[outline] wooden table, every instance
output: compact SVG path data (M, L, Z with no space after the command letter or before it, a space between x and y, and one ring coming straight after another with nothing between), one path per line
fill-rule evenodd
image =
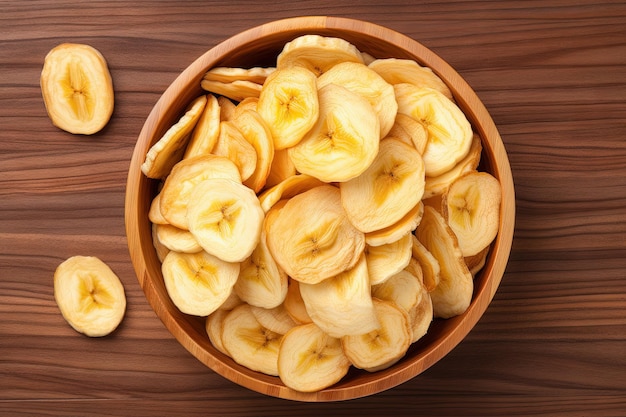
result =
M626 5L623 1L433 2L372 1L258 2L241 1L59 2L48 1L2 1L0 12L0 416L63 415L67 416L238 415L371 415L626 416ZM240 31L275 19L310 14L352 17L387 26L419 41L447 61L467 80L490 111L509 153L517 194L517 216L513 250L501 286L487 312L468 337L445 358L409 382L372 397L337 403L311 404L276 399L243 389L209 370L174 340L149 306L136 279L128 254L124 226L124 196L126 175L135 140L152 106L178 73L209 48ZM53 127L45 112L38 82L44 56L52 47L64 41L88 43L99 49L108 60L116 91L115 111L108 126L94 137L74 136ZM129 306L122 327L110 337L94 339L78 335L62 318L53 298L52 274L62 259L79 254L99 256L122 278Z

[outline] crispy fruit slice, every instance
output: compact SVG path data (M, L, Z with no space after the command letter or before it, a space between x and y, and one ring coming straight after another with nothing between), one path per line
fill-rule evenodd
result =
M394 123L387 136L395 137L410 145L414 146L419 153L423 155L427 144L428 134L423 124L409 116L401 113L397 113Z
M194 100L187 108L184 115L172 126L168 129L165 133L148 151L144 162L141 167L142 172L148 177L158 179L165 178L170 172L173 166L180 161L184 154L186 146L190 138L191 133L202 114L207 101L206 95L202 95Z
M251 306L251 311L262 326L273 332L284 335L290 330L298 324L291 318L283 303L278 306L270 309L253 306Z
M70 133L90 135L100 131L108 122L114 109L114 92L111 76L105 58L98 50L88 45L72 43L64 43L55 47L46 55L40 79L40 85L45 106L49 117L54 125Z
M190 158L196 156L210 154L217 142L219 136L220 120L220 107L217 98L212 94L208 94L206 105L191 134L191 138L186 148L184 155L184 159Z
M415 235L413 235L412 240L413 241L412 252L413 258L417 260L421 268L423 275L423 283L428 292L432 292L436 288L440 281L441 277L441 269L439 262L427 248L419 241Z
M315 392L331 386L343 378L347 373L350 367L350 362L344 354L340 340L332 337L325 333L314 324L310 323L294 327L283 337L278 356L278 371L281 381L289 388L303 392Z
M324 183L316 178L305 174L297 174L289 177L273 187L263 192L259 197L261 205L265 212L266 212L275 204L282 199L288 199L318 186L324 185Z
M420 87L428 87L437 90L452 100L453 96L449 88L430 68L421 66L417 62L407 59L386 58L376 60L370 63L369 67L376 72L390 84L408 83Z
M380 324L380 328L364 334L342 337L342 344L345 354L353 365L358 368L373 372L388 368L399 360L406 354L412 338L412 334L408 314L402 309L390 302L374 299L374 307Z
M257 111L258 97L248 97L237 104L235 107L234 117L232 118L237 118L240 114L247 110Z
M411 84L394 84L395 93L398 104L398 112L410 116L424 124L428 133L428 142L423 154L426 176L437 176L449 170L467 155L471 145L473 135L470 123L457 105L438 91L430 88L419 88Z
M155 232L160 243L169 249L174 251L186 253L195 253L199 252L203 249L198 243L193 235L189 231L177 228L177 227L167 224L157 224Z
M465 262L474 278L478 272L484 267L488 255L490 250L490 246L487 246L481 251L477 254L469 257L464 257Z
M388 133L395 122L398 107L395 98L394 88L375 72L363 64L355 62L342 62L335 65L319 77L317 81L318 90L329 84L336 84L360 95L368 101L374 110L379 120L380 133L379 138L385 137Z
M391 277L386 281L372 286L372 296L373 298L392 302L406 311L407 313L420 302L423 295L422 290L422 285L418 277L406 270L402 270Z
M230 82L225 82L203 79L201 82L201 86L205 91L227 97L238 102L250 97L259 97L263 85L254 82L242 80L237 80Z
M481 158L482 146L480 138L478 135L474 134L468 154L451 169L435 177L426 176L424 195L423 199L428 199L435 196L441 196L447 189L452 182L459 177L468 172L477 170Z
M418 239L438 261L441 269L440 280L437 286L430 294L433 302L434 317L448 318L462 314L469 307L473 292L473 281L472 276L466 265L454 234L441 215L431 207L425 207L424 217L416 230L416 235Z
M316 284L300 283L300 292L308 313L314 323L327 334L338 338L347 335L356 335L366 333L379 327L372 301L367 266L364 255L353 268Z
M148 215L149 220L154 224L170 224L163 216L161 212L160 205L160 198L161 196L159 192L152 200L149 210Z
M246 110L235 115L232 122L237 129L241 132L245 140L253 146L256 156L256 163L254 171L243 183L257 193L263 188L270 171L274 155L274 145L270 130L263 118L254 110Z
M241 299L251 305L265 308L267 309L276 307L283 302L287 294L288 278L286 274L277 265L267 247L266 242L265 233L262 232L260 240L256 247L249 258L242 262L240 276L234 288Z
M162 263L162 271L166 289L172 301L182 313L198 316L207 316L217 310L229 296L236 281L239 273L240 265L236 263L225 262L214 256L203 251L193 254L182 253L170 251Z
M237 128L232 120L230 121L222 121L220 124L220 131L217 142L212 151L213 154L226 157L232 161L238 168L242 181L246 181L252 176L256 169L258 157L254 146L246 140L243 133ZM252 132L246 132L251 136Z
M283 304L290 317L298 324L312 323L312 320L308 314L306 307L300 293L299 282L290 278L288 281L288 291Z
M258 84L263 84L268 76L276 69L273 67L255 67L249 68L227 67L214 67L206 72L203 78L204 80L215 81L226 83L232 82L240 80L245 81L249 81Z
M195 187L188 204L187 215L190 231L204 250L228 262L241 262L250 256L260 240L264 217L264 213L254 192L242 184L228 179L214 178L203 181Z
M274 142L274 148L278 150L290 147L298 143L315 123L319 114L319 105L315 75L307 69L299 67L293 67L276 71L268 77L260 94L257 109L262 118L266 121L270 129Z
M339 190L331 185L324 185L304 192L288 200L274 220L266 227L268 247L279 266L292 278L305 283L317 283L352 268L357 262L364 249L365 244L363 234L354 228L347 218L341 204Z
M170 174L167 178L160 193L160 209L161 213L168 223L182 229L188 229L187 208L194 187L202 181L212 178L226 178L237 182L241 182L239 171L235 164L226 157L211 155L203 155L179 161L172 169Z
M406 214L402 219L390 226L365 234L365 241L368 246L379 246L391 243L397 241L403 236L412 232L418 225L422 218L424 206L421 200L417 205Z
M278 356L282 336L265 328L257 321L248 304L242 304L231 311L224 317L222 325L222 344L234 361L252 370L275 376L278 376Z
M412 330L412 339L411 343L414 343L426 334L433 320L433 306L431 297L426 288L422 286L422 295L418 304L413 307L409 312L409 316Z
M98 337L107 335L116 329L124 317L126 306L126 299L123 285L115 273L103 262L99 258L88 256L73 256L62 262L57 268L54 274L54 294L55 300L65 320L78 332L91 337Z
M363 174L352 180L340 184L341 194L341 201L352 224L364 233L368 233L388 227L399 221L418 204L422 197L424 184L424 166L421 155L415 149L393 138L386 138L381 141L379 151L373 162Z
M476 255L485 248L494 240L499 228L500 219L501 189L499 181L489 173L473 171L462 176L452 183L442 198L443 216L456 236L462 253L464 257Z
M162 263L165 257L171 250L160 242L157 236L157 231L156 229L158 225L154 222L151 227L152 237L152 242L159 260Z
M228 98L224 96L218 96L217 100L220 107L220 121L228 121L232 120L235 116L236 110L236 104Z
M288 153L288 149L283 149L281 150L275 150L273 159L269 174L266 180L265 189L270 188L278 184L284 180L292 176L297 174L295 166L291 160Z
M379 284L384 282L392 276L403 270L408 264L412 256L412 238L409 232L396 241L378 246L366 246L365 250L365 254L370 281L371 285Z
M358 176L368 168L378 153L380 140L378 119L371 105L361 96L341 86L333 84L328 84L318 90L319 104L319 117L314 125L298 143L289 149L289 156L293 162L298 172L313 176L325 182L338 182L347 181Z
M220 308L215 311L209 315L206 319L205 324L205 329L209 338L209 339L215 348L222 353L230 357L230 355L223 345L221 336L222 332L223 318L228 314L230 310L222 309Z
M356 47L344 39L333 37L328 37L317 35L303 35L285 44L282 51L277 58L277 69L285 68L294 66L303 67L314 73L316 76L320 76L335 65L342 62L351 62L364 63L361 53Z

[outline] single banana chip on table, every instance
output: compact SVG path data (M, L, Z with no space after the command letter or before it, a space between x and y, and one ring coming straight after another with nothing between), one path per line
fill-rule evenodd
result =
M182 313L198 316L207 316L219 308L229 296L236 281L239 273L240 267L239 263L226 262L204 251L192 254L170 251L162 263L162 273L166 289L171 300Z
M452 101L440 92L430 88L420 88L410 84L405 83L393 85L398 105L398 112L408 115L424 124L428 133L428 141L422 156L424 160L426 176L437 176L449 170L467 155L471 146L473 134L470 124L462 110Z
M378 59L370 63L368 66L377 73L390 84L396 84L407 83L412 84L418 87L426 87L434 89L440 92L448 98L453 100L453 96L448 86L433 72L431 68L421 66L415 61L407 59L387 58L383 59Z
M116 329L123 319L126 308L126 299L123 285L117 275L100 258L89 256L73 256L62 262L54 272L54 294L55 300L65 320L78 332L91 337L98 337L108 335Z
M217 142L212 150L212 154L226 157L232 161L238 168L242 181L247 181L254 173L257 168L257 163L258 157L255 148L251 143L247 141L242 132L235 126L234 121L220 121L220 131Z
M379 138L383 138L387 135L394 124L398 107L395 97L394 88L375 72L363 64L354 62L342 62L332 67L318 78L317 82L318 90L329 84L335 84L344 87L350 91L357 93L369 102L378 118L380 127ZM351 106L347 102L345 106Z
M205 106L207 102L207 97L203 95L194 100L187 108L184 115L172 126L165 133L148 151L144 162L141 167L142 172L149 178L158 179L165 178L170 172L173 166L181 160L183 156L191 134L197 122L202 115Z
M350 223L341 204L339 188L329 185L323 185L299 194L288 200L280 210L280 214L266 226L267 243L272 255L280 267L292 278L305 283L317 283L352 268L358 261L364 249L365 243L364 236Z
M170 250L185 253L195 253L199 252L203 249L198 243L194 236L188 231L176 227L168 224L156 224L156 235L159 242Z
M415 148L409 146L394 138L386 138L381 141L378 153L372 163L364 173L349 181L340 183L341 197L341 202L351 223L360 231L367 233L388 227L399 221L419 203L423 194L424 184L424 164L422 158Z
M365 240L367 245L372 246L379 246L395 242L403 236L412 232L418 225L423 215L424 205L422 201L421 201L401 219L399 221L388 227L371 232L365 234Z
M344 352L347 357L355 367L371 372L375 372L390 367L404 356L410 345L412 337L412 332L407 312L391 302L374 299L374 306L380 327L365 334L346 336L341 339Z
M372 246L366 245L365 252L367 267L371 285L379 284L384 282L392 276L403 270L408 265L412 255L412 238L410 233L408 233L394 242L378 246Z
M292 67L276 71L269 76L263 86L257 105L257 111L266 122L270 129L276 150L288 148L298 143L315 123L319 114L319 103L317 90L316 77L311 71L300 67Z
M378 119L371 105L360 95L341 86L333 84L328 84L318 90L319 108L319 115L316 122L300 141L289 149L289 155L298 172L313 176L325 182L343 182L357 177L368 168L378 153L380 140Z
M331 336L339 338L346 335L356 335L369 332L379 327L372 301L367 265L363 254L358 263L352 268L333 277L315 284L300 283L300 292L308 313L312 320L318 327Z
M235 362L255 371L274 376L278 376L278 358L282 335L271 331L262 326L255 317L251 310L251 306L244 303L226 314L223 318L221 340L224 348Z
M260 239L265 215L254 192L242 184L233 180L220 178L214 178L200 182L193 190L187 209L187 217L190 231L204 250L228 262L242 262L252 254Z
M168 223L184 230L188 229L187 209L192 192L196 185L208 179L215 178L225 178L241 183L241 177L238 168L232 161L225 157L213 155L202 155L182 160L173 167L170 174L166 179L160 194L160 212Z
M434 290L430 293L432 300L435 317L448 318L459 315L466 311L470 304L473 292L473 278L464 260L463 255L458 245L457 238L444 219L433 207L426 206L422 221L416 230L417 238L437 260L441 269L440 280Z
M464 257L476 255L488 246L495 238L498 231L500 219L501 189L499 181L489 173L474 171L461 176L452 183L442 198L443 216L456 236L462 253Z
M277 59L276 69L281 69L296 66L306 68L317 76L321 75L337 64L344 62L355 62L364 64L363 58L359 50L353 45L344 39L317 35L302 35L285 44Z
M45 106L49 117L55 126L70 133L90 135L99 131L109 122L114 106L114 93L112 79L105 58L98 50L89 45L72 43L63 43L50 50L45 58L40 80L40 85Z
M331 386L343 378L347 373L350 367L350 362L345 355L340 340L329 336L313 323L296 326L284 335L281 344L278 357L278 373L281 380L287 387L303 392L315 392Z
M212 150L217 142L219 136L220 120L220 106L216 97L212 94L208 94L206 105L193 130L184 154L183 159L187 159L196 156L210 154Z

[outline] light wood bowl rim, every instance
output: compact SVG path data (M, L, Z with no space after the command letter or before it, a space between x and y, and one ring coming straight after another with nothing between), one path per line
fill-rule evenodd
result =
M498 288L505 270L512 244L515 214L515 201L513 181L508 158L500 135L490 115L473 90L451 66L417 41L390 29L372 23L354 19L324 16L303 16L270 22L242 32L218 44L191 63L166 90L152 109L140 133L130 162L125 199L125 214L126 232L131 259L139 282L150 305L172 335L195 357L215 372L240 385L269 396L300 401L338 401L368 396L399 385L418 375L441 359L463 340L484 313ZM448 320L442 326L445 330L441 336L419 347L389 369L372 374L356 371L334 386L316 393L301 393L285 387L278 378L266 376L240 366L211 346L195 319L178 312L164 292L160 267L152 242L147 214L149 203L156 189L155 182L144 177L140 169L148 149L180 115L182 109L200 93L199 81L206 70L228 60L232 51L280 39L285 40L305 33L315 33L346 38L362 50L369 52L366 45L374 49L386 44L402 49L405 55L429 67L445 81L452 91L456 101L470 119L473 127L483 140L483 158L488 161L488 170L500 180L503 192L500 229L496 239L493 243L485 266L478 276L472 303L463 315Z

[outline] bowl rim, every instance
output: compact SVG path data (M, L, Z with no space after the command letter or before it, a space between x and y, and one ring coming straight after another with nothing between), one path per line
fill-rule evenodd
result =
M417 41L392 29L373 23L352 18L325 16L299 16L268 22L243 31L219 43L204 53L183 70L167 88L151 110L139 134L129 166L125 199L125 224L128 246L134 269L141 287L152 308L169 331L190 353L216 373L244 387L269 396L300 401L334 401L352 399L378 393L404 383L426 370L446 355L460 343L476 324L493 298L504 273L512 245L515 214L515 200L513 182L509 161L500 135L489 113L476 94L466 82L448 63ZM419 62L431 68L450 88L458 105L462 108L483 142L483 152L488 151L490 161L497 161L489 171L500 180L503 193L500 213L501 222L498 234L491 247L487 262L481 273L485 277L483 286L474 290L472 302L466 312L447 321L453 321L453 330L435 342L429 344L415 357L400 362L387 370L364 376L358 384L348 385L339 384L315 393L304 393L287 388L275 377L269 377L243 368L216 350L206 351L203 340L193 336L196 329L186 321L179 321L172 317L164 306L164 294L156 288L148 272L148 265L160 269L154 248L142 246L142 237L150 233L146 203L139 200L140 192L150 186L154 192L154 180L147 179L140 170L148 149L171 124L177 113L168 110L183 108L200 93L199 81L205 71L224 60L232 50L273 35L316 33L337 33L349 34L353 37L365 37L396 46L406 51Z

